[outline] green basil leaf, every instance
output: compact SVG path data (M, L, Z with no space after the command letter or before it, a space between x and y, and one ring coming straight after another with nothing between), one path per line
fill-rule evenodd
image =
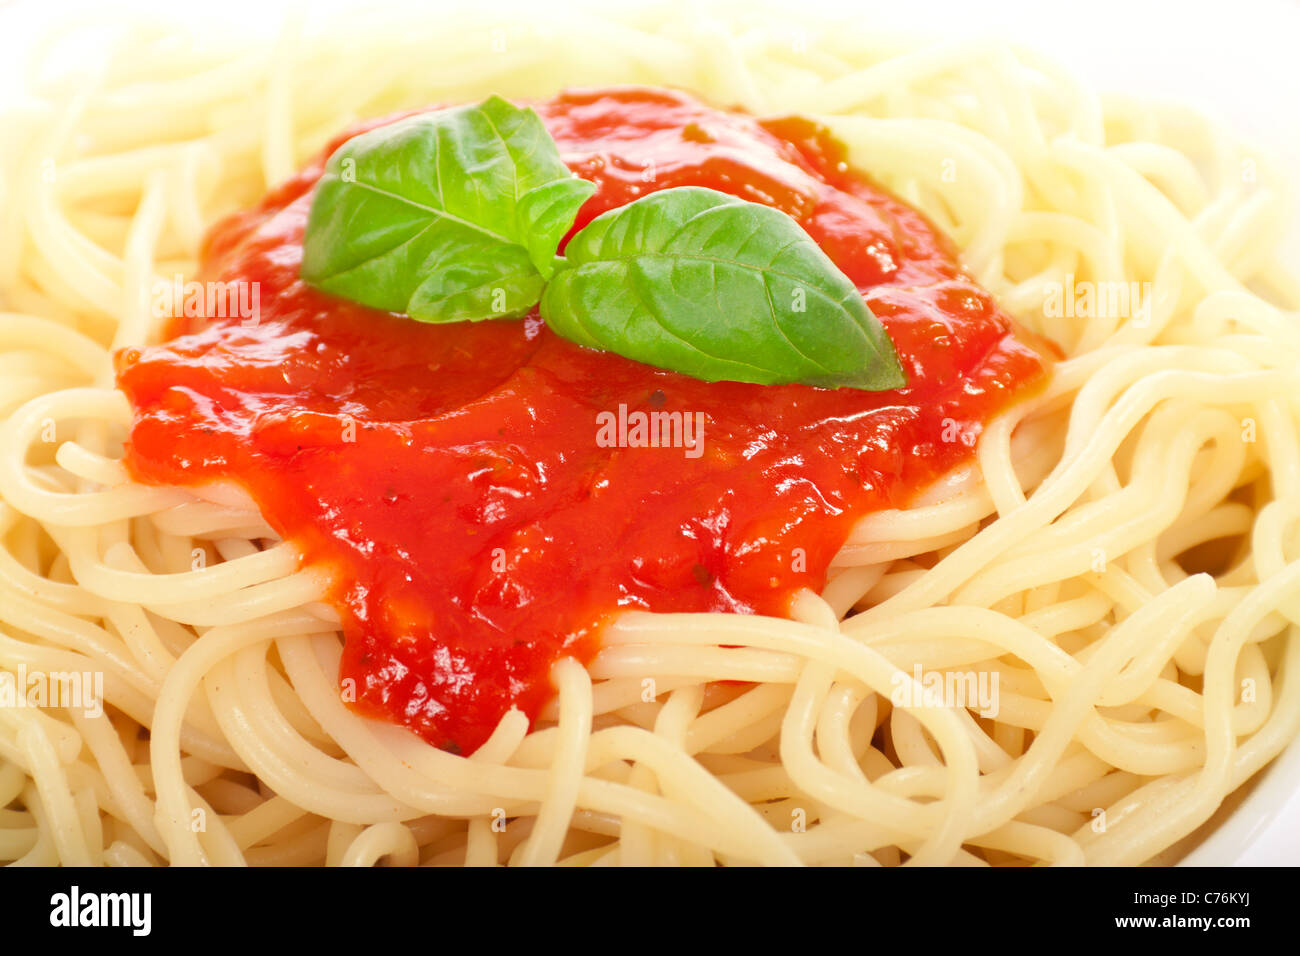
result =
M538 302L546 279L553 274L556 249L595 185L573 177L537 114L494 96L480 104L414 116L360 135L346 142L330 157L316 191L305 232L301 276L311 285L356 302L431 322L471 321L522 315Z
M595 218L566 247L567 267L556 274L543 293L541 313L553 331L575 342L709 381L726 380L764 384L796 383L877 390L899 388L907 382L891 342L853 284L793 219L780 211L705 188L683 187L659 191Z

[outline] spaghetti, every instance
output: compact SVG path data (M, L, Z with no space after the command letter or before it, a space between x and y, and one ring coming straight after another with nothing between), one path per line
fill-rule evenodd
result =
M27 148L5 151L0 479L0 668L68 687L71 674L102 675L102 714L63 693L58 706L0 706L0 856L28 864L732 864L1142 863L1169 853L1293 738L1300 724L1297 536L1300 440L1295 407L1300 286L1277 261L1283 209L1272 169L1207 123L1133 104L1101 102L1034 55L991 44L906 48L841 28L820 36L747 17L746 24L596 20L504 29L486 17L397 32L379 22L230 54L196 45L178 76L168 37L136 33L87 80L12 117ZM339 696L340 637L327 574L277 537L248 497L223 484L196 490L134 482L120 459L133 408L113 384L112 351L156 342L163 330L149 303L157 282L193 275L205 227L221 214L249 206L357 118L493 93L535 99L567 87L631 82L683 87L715 105L815 117L849 148L849 160L934 220L961 247L966 267L1022 325L1065 350L1044 390L987 424L971 464L942 478L913 506L870 514L855 525L821 594L804 591L786 619L771 616L627 611L606 624L588 667L562 658L550 674L557 693L533 721L511 709L470 755L442 752L398 725L361 718Z

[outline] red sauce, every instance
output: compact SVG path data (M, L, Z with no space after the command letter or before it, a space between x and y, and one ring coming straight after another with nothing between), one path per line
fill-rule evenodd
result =
M125 462L139 481L187 485L229 478L248 489L275 530L332 571L346 639L340 677L356 681L356 710L406 725L440 748L472 753L513 703L532 717L552 693L547 670L562 655L588 660L598 648L600 623L619 608L784 615L798 589L823 587L829 564L857 519L874 510L907 504L933 480L970 458L982 424L1045 377L1043 354L962 270L951 242L919 213L846 167L842 148L804 119L761 121L711 109L677 93L624 89L569 94L536 106L573 171L599 185L578 223L656 189L695 183L775 206L794 216L859 288L894 340L908 377L907 387L889 393L703 382L570 344L552 335L539 319L434 326L344 303L305 287L298 277L303 227L320 161L268 196L260 207L217 225L204 251L205 278L259 282L260 322L245 328L238 318L180 321L171 342L119 355L119 382L136 409ZM597 414L637 410L704 414L702 454L678 447L601 447Z

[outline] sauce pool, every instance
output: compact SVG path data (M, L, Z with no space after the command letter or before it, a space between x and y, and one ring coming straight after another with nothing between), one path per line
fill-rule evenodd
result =
M638 88L565 94L535 106L572 170L599 186L574 226L657 189L698 184L776 207L794 217L860 289L895 343L909 384L891 392L703 382L575 345L551 334L539 318L436 326L346 303L306 287L298 277L303 229L324 156L250 210L216 225L203 252L205 279L257 284L257 322L234 318L178 319L169 342L118 354L118 381L136 410L124 460L138 481L184 485L231 479L249 491L273 529L300 548L304 561L329 566L346 639L339 678L355 689L355 710L407 726L441 749L472 754L512 705L533 717L552 693L548 670L563 655L588 661L598 649L601 622L620 609L785 615L796 591L824 587L830 562L862 515L908 504L938 477L969 460L983 424L1045 380L1047 347L1021 332L959 265L954 246L924 216L847 167L842 148L814 123L798 119L764 121L708 108L681 94ZM648 447L650 414L669 444Z

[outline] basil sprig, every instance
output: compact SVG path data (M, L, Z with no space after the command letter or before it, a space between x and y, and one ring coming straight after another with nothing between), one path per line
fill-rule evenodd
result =
M890 338L852 283L793 219L780 211L702 187L664 189L597 217L571 239L562 259L555 252L595 187L571 175L537 115L493 96L481 104L416 116L352 138L330 157L314 198L305 233L302 276L308 283L340 297L428 322L474 321L523 315L537 304L552 331L577 343L702 379L884 390L907 383Z
M572 341L710 381L727 380L766 384L796 382L812 385L882 390L905 385L892 344L857 290L795 221L781 211L706 188L684 187L657 192L595 218L566 247L568 268L559 271L544 291L540 310L550 329Z
M537 304L546 280L553 273L555 252L582 204L596 191L593 184L572 177L538 116L494 96L480 104L414 116L357 136L340 147L328 160L311 208L304 239L302 278L320 289L374 308L403 313L421 321L449 322L520 316Z

